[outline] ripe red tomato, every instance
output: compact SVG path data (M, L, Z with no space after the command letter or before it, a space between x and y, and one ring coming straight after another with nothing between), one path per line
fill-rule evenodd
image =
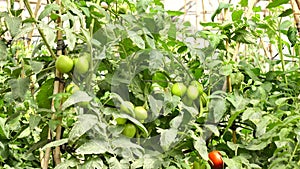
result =
M215 150L211 152L208 154L208 156L210 160L211 167L214 169L222 169L223 167L223 162L222 157L219 151Z

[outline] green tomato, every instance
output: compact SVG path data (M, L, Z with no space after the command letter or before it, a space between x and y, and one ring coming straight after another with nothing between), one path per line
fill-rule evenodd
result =
M138 120L143 120L147 119L148 115L148 114L145 108L141 106L138 106L134 108L135 116Z
M108 4L105 2L101 2L100 6L105 9L108 9Z
M199 94L201 95L203 92L203 85L199 82L195 80L191 82L190 85L193 85L197 87L198 89Z
M196 100L194 99L198 98L199 94L198 88L196 86L192 85L190 85L189 87L188 85L187 92L187 97L191 99L192 100Z
M117 118L115 119L118 125L122 125L126 123L127 121L127 119L125 118Z
M171 90L172 94L177 96L181 97L186 93L187 87L182 83L176 83L172 86Z
M134 124L129 123L127 124L126 124L122 132L122 134L130 138L133 138L135 135L137 130Z
M75 72L79 73L80 74L84 74L88 71L89 67L89 62L87 58L85 57L81 57L79 58L74 60L75 65L74 68Z
M168 79L164 73L160 72L156 72L152 77L152 83L156 83L165 88L168 87Z
M75 93L75 92L80 90L80 89L76 84L72 83L70 83L66 88L66 92L70 93L71 94Z
M67 73L71 71L73 67L73 62L71 58L67 56L63 55L60 55L57 59L55 63L55 66L58 71L62 73Z
M120 105L120 109L122 113L123 112L127 114L131 114L131 111L129 110L134 110L134 105L129 101L125 101Z

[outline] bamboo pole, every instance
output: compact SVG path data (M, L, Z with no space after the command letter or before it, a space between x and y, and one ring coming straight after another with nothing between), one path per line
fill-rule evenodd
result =
M298 35L300 35L300 22L299 15L296 14L299 14L300 10L300 5L299 0L293 1L295 0L291 0L290 3L293 11L294 21L296 25L298 31Z
M41 0L38 0L36 3L35 10L33 14L34 18L36 19L38 11L39 11L41 4ZM28 39L27 44L30 45L31 43L32 36L33 34L33 29L30 33L29 31L27 38L28 36Z
M64 48L63 40L63 36L62 29L58 29L57 34L57 42L58 40L57 49L57 56L59 56L63 54L63 46ZM61 163L60 150L60 146L57 146L53 151L53 156L55 164L55 166L56 166ZM59 118L59 123L56 129L56 135L55 139L58 140L62 139L61 138L61 134L62 128L61 124L62 120L63 119ZM54 82L59 83L55 85L58 85L58 92L63 92L64 88L64 83L63 83L60 81L56 81ZM62 21L60 17L58 17L57 22L57 24L58 28L62 28ZM57 72L57 69L55 73L57 78L61 79L63 78L62 74L58 71ZM56 2L60 7L61 5L61 0L56 0ZM54 108L54 105L51 106ZM61 13L61 9L59 12Z
M64 84L60 81L63 79L62 73L61 73L57 70L55 70L55 76L57 80L54 81L54 85L53 94L54 95L58 93L63 92L64 88ZM56 55L58 56L63 54L63 50L62 48L63 44L62 37L62 33L61 29L58 29L57 34L57 50ZM51 148L47 148L45 152L44 159L43 157L41 165L42 169L46 169L48 168L51 151ZM61 163L60 151L60 147L58 146L59 147L55 147L53 151L53 158L55 166L56 166ZM61 137L61 128L62 130L61 123L60 125L62 119L60 118L57 119L60 122L57 127L56 130L55 140L59 140ZM60 28L62 27L62 22L60 17L58 17L57 22L57 27ZM48 134L48 140L51 141L53 135L51 130L49 127ZM56 110L54 104L55 100L53 98L52 101L51 108L52 112L56 112ZM60 0L56 0L56 2L59 6L61 5L61 1ZM52 120L57 118L54 113L52 116ZM59 11L60 13L62 12L60 11Z

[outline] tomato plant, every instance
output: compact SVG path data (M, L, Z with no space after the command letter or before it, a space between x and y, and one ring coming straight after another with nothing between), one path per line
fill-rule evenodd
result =
M88 1L65 0L61 1L46 1L43 8L34 7L28 0L11 3L5 12L0 12L0 117L0 165L4 168L178 168L209 168L209 162L215 168L299 168L300 155L299 112L300 77L299 68L299 38L292 13L299 7L291 2L286 9L287 1L260 1L256 3L240 0L237 5L230 3L220 3L211 16L208 22L201 21L199 26L203 29L193 31L191 22L180 23L180 19L186 17L181 11L166 11L162 0L148 0L130 1L126 0ZM266 6L269 16L262 16L262 6ZM224 22L215 19L224 18Z

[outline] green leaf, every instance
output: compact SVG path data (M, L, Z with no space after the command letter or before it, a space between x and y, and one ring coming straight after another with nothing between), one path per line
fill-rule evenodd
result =
M238 3L241 4L241 7L247 7L248 5L248 0L242 0Z
M40 116L35 114L31 114L29 120L29 125L30 129L33 129L38 126L39 122L41 121L41 117Z
M177 129L173 128L169 128L171 129L158 129L158 131L156 132L160 133L161 137L160 135L160 144L163 149L164 150L168 150L170 148L171 144L175 142L176 139L175 139L177 135Z
M63 138L65 139L56 140L49 143L45 145L42 149L43 150L48 149L46 148L56 147L62 145L66 143L68 143L68 138Z
M0 138L8 139L9 138L9 134L7 130L7 127L5 125L6 121L7 120L1 117L0 118Z
M145 43L144 41L136 32L132 31L128 31L128 35L131 40L132 40L135 45L136 45L141 49L145 49Z
M50 45L54 45L54 42L56 37L56 33L55 29L50 27L50 26L43 22L39 22L38 26L43 32L45 36L46 40Z
M54 79L52 78L53 79L48 79L48 80L44 82L40 88L40 89L37 94L36 99L39 109L40 108L50 109L51 105L51 100L50 96L54 95L53 94Z
M178 11L174 11L168 10L167 12L169 16L180 16L184 14L184 12Z
M161 69L164 65L164 56L160 51L156 50L151 50L149 54L150 55L149 62L150 62L149 64L149 68L151 72L155 72L157 70Z
M149 106L152 113L152 118L157 118L160 114L161 109L162 111L163 106L163 102L162 100L158 100L156 99L151 95L149 95L148 98Z
M82 91L77 91L71 95L63 104L62 106L62 110L64 110L69 107L77 103L84 102L88 102L92 100L92 97L87 94L86 92Z
M88 160L87 159L84 163L83 165L82 163L82 168L91 169L101 169L99 168L103 169L107 169L106 168L104 165L103 161L99 158L93 158Z
M254 140L248 144L245 148L249 150L261 150L263 149L272 142L270 138L269 140L263 140L260 142L259 142L256 140Z
M209 110L209 112L207 121L215 123L215 122L219 122L220 120L223 116L226 111L226 108L225 99L211 99L211 101L209 105L210 112Z
M279 30L284 30L288 28L289 26L293 24L290 20L286 20L280 24Z
M219 14L220 14L223 9L227 9L231 6L233 5L229 3L220 2L220 3L216 11L212 14L211 19L213 22L215 17L215 16Z
M29 61L30 67L31 65L32 70L34 73L38 73L42 70L44 66L43 62L34 61L30 60L32 61Z
M287 32L287 35L288 39L293 46L297 43L298 32L296 27L292 26L290 26Z
M143 27L143 31L145 38L145 39L147 43L150 47L150 48L155 49L156 48L155 45L155 40L153 36L149 31L148 29L144 28Z
M225 64L227 65L223 65L220 69L219 73L222 75L227 76L231 74L232 72L232 65L230 64Z
M7 50L6 44L2 41L0 39L0 61L3 61L7 59L7 53L6 48Z
M279 6L283 4L285 4L289 3L290 0L274 0L268 4L266 8L273 8Z
M241 113L243 113L244 110L238 110L240 111L236 111L232 116L231 115L228 121L228 123L224 131L224 134L227 132L237 118Z
M127 169L129 168L129 164L123 160L118 161L120 160L116 159L118 158L114 156L112 157L108 160L109 167L107 168L112 169Z
M288 16L292 14L293 14L293 10L290 8L282 12L279 16L279 17L283 17Z
M64 169L71 168L75 167L79 165L79 160L78 162L75 158L71 158L71 159L66 160L62 162L54 168L57 169Z
M242 20L241 19L244 12L244 10L236 10L232 12L232 21Z
M170 24L170 27L168 31L168 35L170 39L176 39L177 29L176 28L176 24Z
M18 139L23 138L24 138L29 136L31 132L30 129L30 127L28 127L24 129L20 134L20 136L19 134L17 138L20 138Z
M25 24L23 24L24 26L19 30L18 31L18 32L14 38L12 39L17 40L20 38L25 36L24 35L28 33L33 30L34 30L34 28L33 24L29 23Z
M86 142L77 149L76 148L76 153L79 154L85 155L86 154L102 154L108 151L109 149L109 145L107 141L103 140L91 140Z
M7 26L8 29L12 37L15 37L18 33L20 29L22 21L23 20L19 17L14 17L6 16L5 19Z
M73 128L71 130L69 134L69 141L74 143L76 140L92 128L96 125L98 121L98 117L96 115L90 114L82 114L78 116L78 120L75 124Z
M38 17L38 20L42 20L44 17L48 16L51 12L56 11L57 11L61 8L60 7L58 4L54 3L52 4L47 4L44 9L40 14Z
M11 88L12 94L15 99L19 98L23 99L24 98L26 93L29 88L30 82L29 78L21 78L17 79L12 79L8 81L9 84Z
M69 29L65 29L67 44L68 44L68 48L72 51L74 49L76 42L77 38L76 40L76 36L73 32L73 30Z
M207 150L206 141L201 137L197 137L197 140L194 141L194 147L198 152L202 158L206 161L208 160L208 154Z

